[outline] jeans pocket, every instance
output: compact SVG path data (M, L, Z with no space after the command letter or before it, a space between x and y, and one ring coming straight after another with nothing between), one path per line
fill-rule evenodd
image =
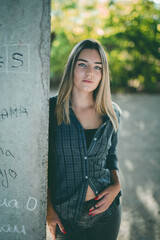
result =
M113 203L113 205L117 205L116 206L120 204L120 199L118 195L114 200Z
M119 197L116 197L109 207L104 213L107 215L112 215L112 214L115 209L120 203Z
M111 215L112 214L112 210L111 205L113 204L111 204L108 209L104 211L105 215Z

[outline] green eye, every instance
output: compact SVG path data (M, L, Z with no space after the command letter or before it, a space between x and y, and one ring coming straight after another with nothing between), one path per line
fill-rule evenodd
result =
M102 70L102 68L98 66L95 66L95 69L100 70Z
M87 66L83 63L79 63L78 66L85 67Z

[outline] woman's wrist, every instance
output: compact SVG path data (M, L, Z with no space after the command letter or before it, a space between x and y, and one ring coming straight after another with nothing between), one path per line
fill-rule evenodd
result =
M117 195L119 193L121 189L121 185L120 182L115 182L117 183L112 183L111 186L113 186L117 192Z
M121 189L121 184L118 172L117 170L112 170L111 173L111 185L115 187L116 189L120 191Z
M47 216L51 216L49 215L53 216L51 215L55 214L55 211L52 205L50 197L50 192L48 189L48 195L47 208Z

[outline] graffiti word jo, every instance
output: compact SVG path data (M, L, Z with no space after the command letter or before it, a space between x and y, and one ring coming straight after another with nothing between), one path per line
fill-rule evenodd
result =
M9 186L10 181L15 179L17 176L17 174L14 170L10 169L6 170L8 169L0 169L0 177L2 180L0 182L1 186L6 187L4 188L8 188Z

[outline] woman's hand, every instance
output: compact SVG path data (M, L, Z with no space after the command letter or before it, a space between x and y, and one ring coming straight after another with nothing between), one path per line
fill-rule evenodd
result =
M98 214L99 214L107 210L119 192L119 189L117 192L118 187L114 185L111 185L108 187L98 195L95 199L95 200L99 200L95 206L96 208L95 210L93 206L89 211L89 215L95 216L93 215ZM103 200L100 200L101 199Z
M52 234L52 238L55 240L56 233L56 229L57 223L61 231L65 234L66 232L64 229L64 228L55 210L52 208L52 209L47 215L47 222L49 229L50 233Z
M62 224L60 219L59 219L58 215L52 206L51 200L50 197L50 191L48 188L48 197L47 212L47 224L49 228L49 230L52 235L53 240L55 240L56 234L56 229L57 223L61 231L65 234L66 234L66 232Z
M89 215L95 216L93 215L99 214L107 210L119 192L121 188L120 182L117 170L112 170L111 173L111 185L108 187L98 195L97 196L95 199L96 200L100 200L95 204L96 210L93 206L89 211Z

